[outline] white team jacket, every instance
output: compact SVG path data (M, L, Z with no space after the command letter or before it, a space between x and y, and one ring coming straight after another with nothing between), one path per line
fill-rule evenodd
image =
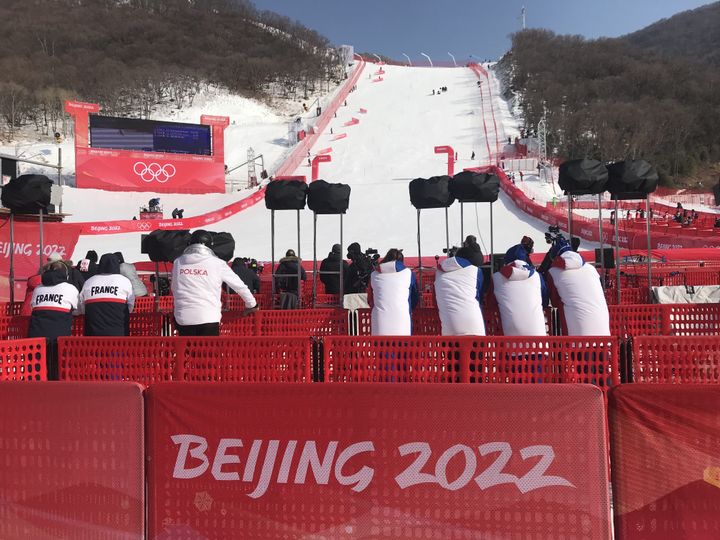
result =
M412 296L417 293L414 276L411 270L407 268L399 261L392 261L379 265L377 270L372 272L370 279L372 297L371 330L371 335L411 335L411 310L416 299Z
M485 328L479 301L483 283L482 270L472 264L466 259L458 257L453 257L445 260L441 263L436 273L435 282L435 294L442 326L442 335L485 335Z
M171 285L174 298L174 315L177 323L183 326L221 322L221 287L224 282L239 294L248 308L256 306L256 301L249 289L224 261L218 258L209 247L199 244L193 244L188 247L181 256L174 260Z
M517 260L512 263L504 266L501 270L493 274L493 292L498 304L504 336L546 336L545 321L542 304L542 288L541 279L538 273L524 261Z

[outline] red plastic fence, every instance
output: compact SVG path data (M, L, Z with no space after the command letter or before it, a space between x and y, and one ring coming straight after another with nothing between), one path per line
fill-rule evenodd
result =
M58 339L59 372L61 380L132 381L148 386L160 381L202 381L303 382L311 380L311 344L309 338L274 337L270 338L236 337L194 337L150 338L68 337Z
M46 343L44 338L33 338L8 341L0 341L0 381L47 381L46 356Z
M720 340L716 335L703 337L697 336L688 337L664 336L645 336L633 338L633 353L632 360L633 380L638 383L670 383L675 384L692 383L715 384L720 383Z
M625 306L609 306L611 333L618 336L657 336L661 335L676 336L703 336L720 334L720 305L716 304L641 304Z
M0 450L2 454L0 461L0 539L142 539L145 531L144 404L140 388L133 384L110 384L37 382L33 384L4 382L0 384Z
M590 383L606 389L620 382L618 370L618 340L612 337L456 337L328 337L324 339L324 356L325 382L443 382L520 383L537 382L550 383L561 382Z
M630 384L613 389L609 396L609 421L611 438L613 494L616 538L623 540L717 540L720 536L720 465L717 458L718 439L720 435L720 387L700 385L648 385Z
M314 337L330 335L348 335L348 311L338 308L318 308L316 309L292 310L261 310L243 318L242 313L234 312L226 312L223 316L221 330L222 335L237 336L310 336Z
M449 388L408 385L401 389L384 384L342 385L267 384L257 385L160 384L147 391L149 539L211 538L215 540L324 538L329 539L380 539L541 538L607 540L610 536L607 445L602 394L591 387L538 385L512 389L504 385L459 385Z
M165 314L161 313L132 313L130 316L130 336L161 336L163 333L163 328L165 321ZM30 317L26 316L15 316L13 317L0 317L0 339L21 339L27 337ZM84 316L77 316L73 318L72 329L72 335L77 336L82 336L84 331Z

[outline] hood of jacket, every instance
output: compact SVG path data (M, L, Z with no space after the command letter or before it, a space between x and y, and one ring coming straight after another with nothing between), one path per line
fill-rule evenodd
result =
M295 263L297 264L299 260L297 256L287 256L289 257L284 257L280 259L279 263Z
M472 265L470 261L466 259L461 257L456 256L454 257L448 258L443 261L438 265L438 269L442 272L448 273L449 272L453 272Z
M216 256L212 249L202 244L192 244L185 249L182 256L185 261L189 263L196 263L209 258L214 258Z
M63 270L48 270L42 274L42 285L47 286L53 286L61 283L65 283L69 281L69 269Z
M102 255L98 264L98 274L120 274L120 263L115 255L110 253L107 253Z
M520 244L516 244L518 245L513 246L506 252L503 263L507 265L507 264L511 264L515 261L520 260L526 264L530 263L528 251Z
M377 272L383 274L396 273L400 272L406 268L402 261L390 261L388 262L382 263L377 266Z
M580 268L584 265L584 261L581 256L577 253L572 251L567 251L554 258L552 266L554 267L563 269L568 270L575 270Z
M508 264L507 264L500 269L499 273L509 281L521 281L529 279L536 271L534 267L521 260L516 260Z

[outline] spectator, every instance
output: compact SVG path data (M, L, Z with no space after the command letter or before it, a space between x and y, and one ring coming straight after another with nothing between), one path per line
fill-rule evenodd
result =
M96 251L90 249L86 254L85 258L78 263L77 268L81 275L84 281L96 274L97 268L98 255Z
M585 263L581 256L572 250L570 244L563 238L557 238L550 250L554 257L553 263L548 271L548 286L554 306L559 308L565 336L610 336L609 315L606 301L598 272L594 266Z
M28 338L41 337L46 339L47 347L47 362L48 378L52 380L58 380L57 357L57 337L71 336L73 312L78 309L78 291L70 282L69 268L62 261L56 261L49 264L42 275L41 284L34 289L31 303L32 311L29 327Z
M508 264L516 260L520 260L527 264L532 265L530 258L530 254L534 252L534 242L529 236L524 236L521 240L520 244L518 244L509 248L504 257L504 264Z
M483 277L482 270L466 259L457 255L443 261L438 267L435 276L435 292L442 328L442 335L485 335L485 328L480 305L483 285Z
M22 316L31 316L32 312L32 302L34 295L34 290L42 284L42 274L45 269L45 266L39 268L38 273L33 275L28 278L26 286L26 290L24 299L20 314Z
M363 253L359 243L353 242L348 246L347 255L351 262L348 267L344 277L344 292L347 294L359 294L366 293L369 283L371 274L374 268L373 259Z
M488 296L486 309L491 310L498 309L502 334L508 336L547 336L543 307L547 302L547 295L542 277L533 266L521 259L510 260L506 259L504 266L492 275L492 282Z
M319 279L324 285L326 294L340 294L340 273L344 276L349 267L348 263L342 258L342 248L340 244L334 244L328 256L321 262ZM343 289L346 289L346 284L343 282Z
M107 253L100 258L97 274L86 281L79 296L79 313L85 313L84 336L129 336L129 318L134 306L135 298L131 281L126 277L120 274L120 263L115 254Z
M484 258L480 247L475 236L473 235L468 235L464 241L461 248L457 250L456 256L469 261L473 265L480 268L484 263Z
M404 257L401 250L393 248L389 250L377 269L372 272L370 278L370 285L369 302L372 307L371 318L371 335L411 335L411 311L416 307L418 300L418 291L416 279L412 271L404 266L403 261Z
M246 259L236 257L231 266L232 271L238 276L249 289L251 293L256 294L260 292L260 280L258 276L248 265ZM236 294L238 293L233 290Z
M119 262L119 273L131 282L133 293L136 298L145 296L148 294L146 286L140 278L134 265L130 263L125 262L123 254L120 252L113 253Z
M306 281L306 273L302 266L301 261L296 255L293 249L288 249L286 253L285 257L280 260L276 272L276 289L285 292L299 295L298 272L302 281Z
M178 334L182 336L218 336L221 317L221 293L222 283L226 283L242 297L246 307L244 313L247 314L257 310L257 303L247 286L243 282L228 266L223 260L219 259L209 247L212 243L212 238L208 232L203 230L195 230L191 236L189 245L181 256L174 260L171 285L174 298L174 316Z

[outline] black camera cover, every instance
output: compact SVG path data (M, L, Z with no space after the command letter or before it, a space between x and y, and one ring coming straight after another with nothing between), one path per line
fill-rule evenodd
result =
M560 165L559 172L559 185L566 193L575 195L598 194L605 191L608 180L608 170L600 161L588 159L578 159L564 162Z
M643 160L628 160L614 163L608 166L609 177L607 188L615 199L640 199L645 197L656 190L659 178L658 174L654 168L647 162Z
M418 209L444 208L448 207L456 200L450 191L450 177L446 175L444 176L437 176L426 179L422 178L417 178L411 181L409 185L409 191L411 204Z
M142 237L141 252L147 254L152 262L172 262L179 256L180 256L188 245L190 238L190 234L188 230L156 230Z
M308 187L305 182L297 180L273 180L267 186L265 194L265 202L266 208L273 210L301 210L305 208L306 199Z
M486 173L480 173L469 171L462 171L454 176L450 182L450 191L453 197L460 202L494 202L498 199L499 189L499 178L494 175Z
M2 189L1 200L3 205L16 213L25 214L38 214L41 209L46 212L50 208L51 188L53 181L44 175L28 174L24 174L10 180Z
M316 180L309 185L307 193L307 206L314 212L318 214L344 214L348 208L351 189L349 185L338 183L329 183L323 180Z
M233 236L227 232L216 232L208 231L212 238L213 243L211 247L216 256L225 261L229 261L233 258L235 247L235 242Z

